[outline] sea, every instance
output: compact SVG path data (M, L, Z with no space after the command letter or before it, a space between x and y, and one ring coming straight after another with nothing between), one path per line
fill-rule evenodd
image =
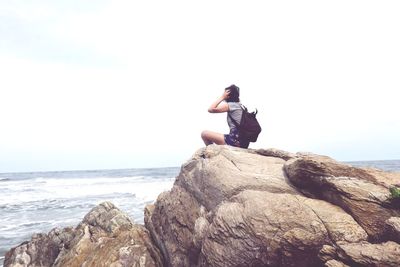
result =
M90 210L101 202L110 201L120 209L128 214L135 223L144 224L144 207L148 204L154 203L158 195L164 191L170 190L181 168L175 167L169 168L128 169L106 170L70 171L20 173L0 173L0 266L3 266L5 252L24 241L29 240L34 233L47 233L52 229L56 227L76 226Z
M29 240L34 233L46 233L56 227L76 226L91 209L100 203L106 201L111 201L121 210L127 213L136 223L143 224L144 218L144 207L148 204L154 203L158 195L164 191L170 190L180 170L179 166L169 168L128 169L108 170L68 171L46 172L14 173L0 173L0 266L3 266L4 256L8 250L24 241ZM384 161L367 161L345 162L354 166L363 167L371 167L393 172L400 172L400 160L386 160Z

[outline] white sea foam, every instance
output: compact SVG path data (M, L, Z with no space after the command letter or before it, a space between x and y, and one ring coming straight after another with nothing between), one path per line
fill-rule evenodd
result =
M3 182L0 188L3 192L0 196L0 205L20 205L28 203L51 199L65 199L82 198L106 195L111 194L130 194L145 200L155 199L160 192L168 190L172 187L173 178L157 179L153 179L142 176L136 176L134 177L110 178L103 177L101 178L37 178L28 182L26 180L7 182Z

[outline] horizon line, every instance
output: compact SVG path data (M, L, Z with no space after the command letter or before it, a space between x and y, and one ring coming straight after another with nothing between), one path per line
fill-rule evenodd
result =
M53 170L23 171L12 171L0 172L0 175L6 174L25 173L25 174L30 173L41 173L62 172L86 172L103 171L124 170L132 170L136 169L137 170L160 169L164 169L181 168L181 166L167 166L165 167L138 167L116 168L107 168L91 169L93 168L87 169L75 169ZM360 162L373 162L392 161L400 161L400 159L390 159L368 160L339 160L333 159L339 162L345 163Z

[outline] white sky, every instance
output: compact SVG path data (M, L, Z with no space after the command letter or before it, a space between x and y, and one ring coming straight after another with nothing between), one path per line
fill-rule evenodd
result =
M400 88L400 1L207 1L150 1L37 1L1 0L0 5L0 172L180 166L203 144L199 134L205 129L227 133L226 114L209 114L206 109L230 84L235 83L241 88L241 99L244 104L259 110L258 118L263 129L258 142L251 144L252 148L278 148L293 152L308 151L328 155L338 160L400 159L400 126L398 93Z

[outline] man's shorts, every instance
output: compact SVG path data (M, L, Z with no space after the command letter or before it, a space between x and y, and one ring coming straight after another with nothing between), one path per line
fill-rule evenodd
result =
M239 139L239 133L237 129L238 128L235 128L231 129L230 133L224 135L224 139L226 144L232 146L246 148L250 145L249 144L248 142L240 142Z

